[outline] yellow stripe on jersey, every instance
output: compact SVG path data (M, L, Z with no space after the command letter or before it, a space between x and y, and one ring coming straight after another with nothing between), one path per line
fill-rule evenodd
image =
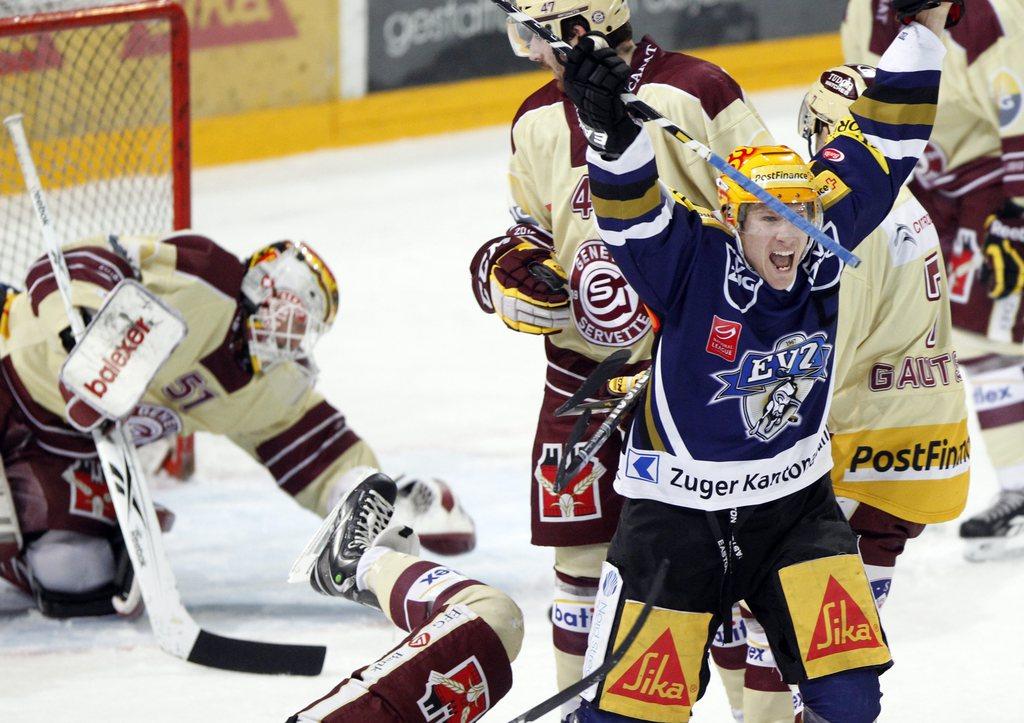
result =
M955 519L965 507L970 473L970 443L966 418L956 423L866 430L836 435L831 439L834 465L832 476L836 494L866 503L909 521L925 524Z
M867 141L856 122L851 116L839 121L832 133L828 135L827 142L839 136L846 136L856 141L869 150L886 174L890 173L888 162L884 154Z
M914 124L923 125L933 125L938 105L926 103L916 104L890 103L863 96L857 101L856 112L860 115L875 121L896 125Z
M678 203L682 204L689 210L695 212L699 215L703 225L712 227L722 231L730 235L734 234L734 230L721 221L712 210L695 204L676 190L669 189L672 198Z
M653 383L649 383L644 395L644 420L651 446L654 451L665 451L665 445L659 434L654 418L652 409L653 397Z
M637 218L652 211L661 205L661 191L656 179L643 195L638 198L626 200L614 200L602 198L595 193L592 195L593 209L599 217L620 220L628 220Z

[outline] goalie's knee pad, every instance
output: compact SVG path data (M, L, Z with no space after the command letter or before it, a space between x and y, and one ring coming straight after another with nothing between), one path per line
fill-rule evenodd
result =
M26 546L25 559L31 574L34 586L55 593L72 595L92 591L102 586L113 582L118 567L110 541L104 538L63 530L50 530Z
M845 671L800 683L800 688L803 698L805 723L871 723L877 719L881 711L880 699L881 695L877 670L870 668Z
M403 723L407 721L476 720L497 703L511 688L512 670L503 643L489 624L466 605L451 605L445 607L423 625L412 632L400 645L372 664L357 671L325 696L296 715L295 721L347 720L380 723Z

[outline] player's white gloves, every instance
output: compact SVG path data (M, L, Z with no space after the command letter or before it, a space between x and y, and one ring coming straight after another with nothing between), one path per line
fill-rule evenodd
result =
M564 270L553 257L549 236L539 229L524 223L510 229L505 236L490 240L477 252L471 265L471 271L474 275L474 293L481 308L488 313L496 313L508 327L521 332L535 334L555 334L569 325L569 295L566 288L567 276Z

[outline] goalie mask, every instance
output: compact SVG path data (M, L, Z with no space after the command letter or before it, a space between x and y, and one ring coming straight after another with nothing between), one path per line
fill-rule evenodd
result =
M798 117L798 132L807 141L809 154L813 155L816 150L816 140L822 132L830 133L839 121L849 116L849 108L874 81L876 69L871 65L853 64L833 67L823 72L807 91L803 100Z
M570 20L579 19L588 27L588 31L607 36L622 27L630 18L630 11L626 0L519 0L516 4L521 11L543 25L557 37L566 38ZM514 53L520 57L530 57L530 43L535 36L531 30L509 17L507 27L508 36Z
M315 375L316 368L312 358L313 348L321 336L328 331L337 314L338 296L336 279L322 259L305 244L289 241L279 241L260 249L249 258L242 284L242 295L251 309L246 324L249 353L254 372L265 372L284 361L295 361Z

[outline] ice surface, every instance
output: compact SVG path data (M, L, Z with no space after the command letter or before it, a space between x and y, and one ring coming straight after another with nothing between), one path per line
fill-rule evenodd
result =
M487 720L506 721L554 690L546 610L552 594L551 554L528 545L529 453L543 382L542 340L507 331L496 318L480 313L470 295L468 263L476 247L505 229L507 128L484 130L200 171L195 188L197 226L241 256L264 242L290 237L307 240L324 255L340 279L340 319L318 350L323 390L378 452L385 470L436 474L452 482L480 527L477 551L450 561L465 573L511 592L526 614L526 641L515 667L515 686ZM184 601L199 623L218 633L278 641L328 644L326 671L318 678L261 677L206 669L171 658L156 647L145 620L129 623L113 620L49 621L29 609L28 600L0 581L0 721L51 720L81 722L281 721L402 638L379 614L284 582L289 566L318 522L277 490L269 474L224 440L203 436L198 439L199 466L194 482L157 489L156 497L177 512L177 525L166 541ZM936 525L908 546L883 616L897 665L883 677L883 721L1023 720L1016 687L1023 672L1011 613L1024 595L1024 561L978 565L963 562L954 524ZM798 90L754 94L754 101L780 140L804 150L794 132ZM978 434L974 434L975 472L969 511L982 507L996 489ZM696 721L731 721L721 688L713 676L712 686L695 708Z

